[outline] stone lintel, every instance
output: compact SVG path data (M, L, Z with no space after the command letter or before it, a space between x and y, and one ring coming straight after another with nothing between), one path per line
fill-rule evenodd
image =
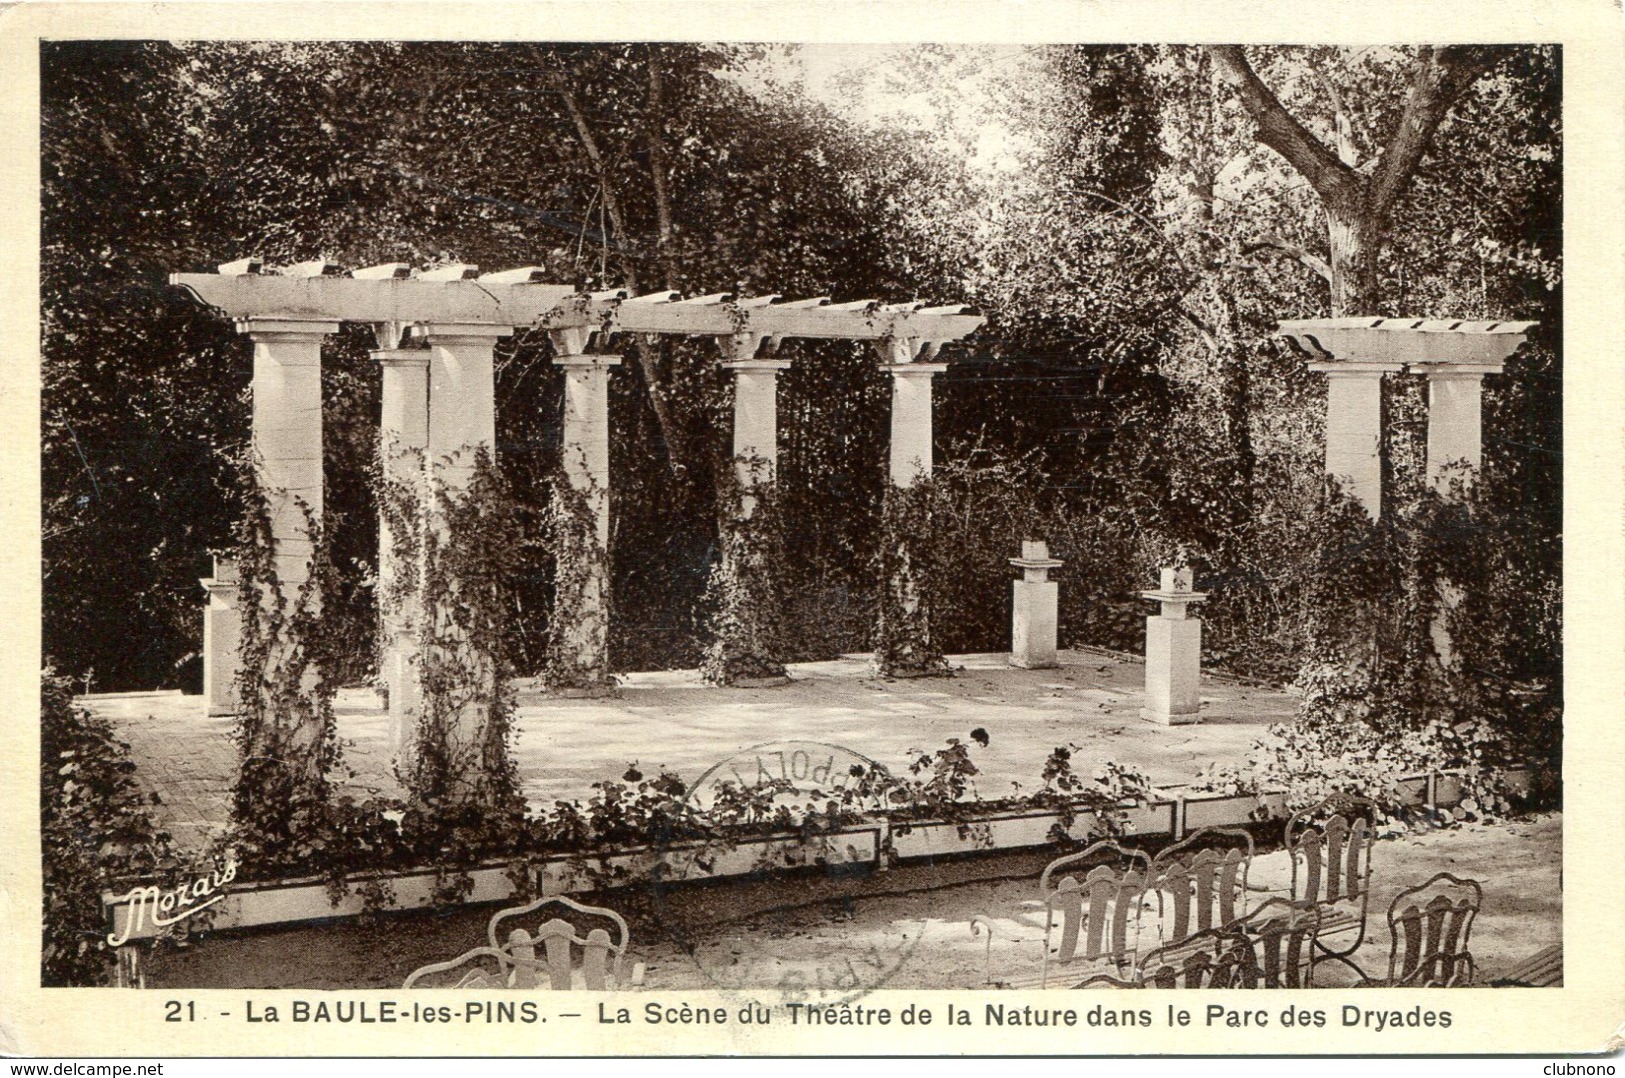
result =
M622 364L624 358L618 354L597 354L580 353L554 356L552 362L557 366L582 369L615 367Z
M1400 363L1374 360L1350 360L1311 361L1305 365L1308 370L1333 375L1380 377L1384 374L1401 372L1405 365Z
M740 360L725 360L720 364L724 369L737 373L777 373L787 369L792 365L792 361L788 360L755 358Z
M1430 379L1461 378L1469 378L1480 379L1487 375L1498 375L1504 372L1504 363L1429 362L1410 365L1410 373L1427 375Z
M1010 558L1009 562L1012 566L1023 569L1053 569L1061 567L1065 564L1063 560L1051 559L1040 559Z
M936 363L916 362L903 364L893 363L881 364L882 369L898 377L913 377L934 375L946 371L949 365L945 363Z
M463 341L474 342L494 341L500 338L512 335L515 331L515 326L485 323L443 322L441 323L420 323L423 336L432 344L451 344Z
M430 361L429 351L424 349L379 349L371 352L372 358L384 366L408 368L415 367L427 368Z
M336 321L276 318L242 318L234 320L236 331L245 334L257 342L295 342L311 340L319 341L326 336L338 332L340 324Z

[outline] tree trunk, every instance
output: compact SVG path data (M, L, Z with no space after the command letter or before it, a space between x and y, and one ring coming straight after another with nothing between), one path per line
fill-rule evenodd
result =
M1345 210L1328 207L1327 214L1331 277L1330 309L1333 317L1377 315L1379 307L1379 259L1387 223L1384 215L1361 208Z

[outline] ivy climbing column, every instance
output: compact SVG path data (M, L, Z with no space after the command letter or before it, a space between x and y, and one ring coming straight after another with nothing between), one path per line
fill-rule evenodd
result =
M610 371L621 363L621 356L570 351L571 344L585 343L578 335L555 334L555 363L565 371L562 462L566 488L557 491L561 531L553 617L550 632L549 688L565 693L594 694L611 691L607 649L610 612L609 542L609 445L608 382Z
M929 494L918 486L930 477L933 465L933 377L946 369L946 364L915 361L917 341L887 341L880 344L893 385L888 489L883 508L883 534L881 542L882 593L875 645L876 670L885 676L922 676L948 673L948 666L932 637L927 555L931 528Z
M722 552L712 571L711 598L715 608L710 645L701 670L711 683L757 685L782 683L788 674L783 663L773 571L782 553L774 513L758 513L764 499L770 498L777 475L777 383L779 374L790 366L789 361L767 358L727 359L722 366L733 376L733 448L738 497L723 505L719 541ZM756 339L721 338L724 354L750 356L757 346Z
M496 642L485 635L492 619L479 608L492 600L471 568L467 551L478 548L479 538L446 517L471 490L482 453L489 464L495 461L494 347L498 339L512 334L512 327L448 322L421 324L429 347L426 449L430 486L418 628L416 736L408 739L413 793L434 803L475 805L500 792L506 766L504 738L493 735L493 717L504 690Z
M320 350L325 337L339 328L334 320L240 319L236 327L252 339L254 351L252 438L256 477L268 517L268 550L256 543L250 551L246 577L261 594L257 609L240 609L242 652L248 691L242 696L241 763L234 799L234 814L262 825L281 813L292 813L325 797L330 713L318 690L323 681L309 635L320 609L321 594L307 594L315 551L312 524L319 525L323 506L323 442Z
M419 522L398 515L392 524L387 506L381 515L379 539L378 588L381 617L380 674L389 691L391 753L399 753L408 747L411 718L417 714L420 693L415 669L417 616L416 566L401 564L399 559L413 552L399 553L392 528L414 529ZM422 349L384 348L371 353L382 369L381 392L380 458L386 487L405 495L404 502L424 497L424 463L428 445L430 353ZM399 513L409 508L403 503L394 507Z

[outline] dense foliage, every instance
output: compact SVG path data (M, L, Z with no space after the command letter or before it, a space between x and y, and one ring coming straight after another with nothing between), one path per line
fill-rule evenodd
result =
M521 332L498 349L496 454L475 500L441 507L451 541L424 532L431 713L474 682L487 715L473 769L421 758L415 807L334 803L324 777L338 763L325 702L336 685L375 676L377 520L393 513L374 481L379 386L367 328L349 325L323 352L327 518L313 590L247 636L265 674L245 698L245 758L293 760L249 775L239 817L266 820L269 860L333 873L374 856L392 826L412 857L483 850L479 820L519 826L503 747L506 674L541 675L554 687L601 691L610 672L568 666L583 564L608 561L611 670L702 665L716 682L769 675L783 662L874 648L887 673L942 672L944 654L1008 646L1010 558L1024 539L1044 539L1061 560L1061 641L1139 650L1146 607L1135 595L1162 565L1190 564L1203 591L1207 664L1300 688L1303 715L1259 744L1253 770L1214 782L1373 790L1398 768L1558 760L1561 697L1562 337L1560 57L1555 49L1060 47L906 47L849 82L894 77L933 88L930 113L861 122L792 88L757 79L766 50L702 45L57 43L43 47L45 646L81 684L106 690L194 684L204 558L258 521L238 466L248 428L246 344L164 279L253 253L271 263L532 265L584 287L974 302L990 319L936 381L937 474L904 492L886 482L887 378L870 351L840 342L791 342L780 389L781 456L753 518L739 514L725 378L713 342L631 341L611 383L611 536L600 549L585 498L560 479L561 378L544 331ZM1321 477L1323 383L1268 341L1277 319L1342 312L1354 295L1373 314L1537 320L1532 340L1486 388L1484 467L1450 499L1425 489L1423 379L1388 379L1383 521L1372 525ZM657 818L672 790L657 784L560 811L545 834L621 835L616 806L650 797ZM440 830L445 800L466 775L484 776L467 833ZM1427 112L1423 146L1394 147L1434 82L1449 100ZM973 161L988 127L1007 133L1004 160ZM1380 208L1351 240L1344 216Z
M41 838L43 858L43 923L41 984L50 987L100 985L109 981L113 959L107 943L108 926L100 899L104 892L121 893L133 879L161 878L173 868L168 834L154 828L147 800L135 778L126 745L117 740L109 723L73 704L74 685L47 668L41 679Z

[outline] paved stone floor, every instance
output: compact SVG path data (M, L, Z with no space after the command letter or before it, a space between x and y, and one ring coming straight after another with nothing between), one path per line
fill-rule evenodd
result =
M633 761L645 775L667 767L690 781L744 748L795 739L835 744L899 770L916 750L931 751L980 727L991 736L988 747L972 746L980 797L989 799L1038 788L1044 760L1057 745L1075 744L1074 766L1086 776L1104 760L1139 769L1159 785L1182 784L1210 761L1240 761L1266 725L1289 718L1296 702L1283 692L1204 677L1202 723L1169 728L1140 718L1144 666L1135 658L1090 650L1062 651L1059 669L1032 671L1011 668L1002 653L952 656L956 677L909 680L876 679L863 655L791 667L792 684L768 688L705 687L693 670L623 675L618 698L599 700L550 699L522 684L515 747L524 792L533 805L590 795L592 782L619 777ZM86 697L83 703L111 720L132 749L138 779L159 795L158 820L183 846L201 845L226 821L236 756L231 717L207 718L202 697L175 693ZM387 716L370 690L345 690L336 703L339 733L345 746L346 788L355 793L400 793L389 761Z

